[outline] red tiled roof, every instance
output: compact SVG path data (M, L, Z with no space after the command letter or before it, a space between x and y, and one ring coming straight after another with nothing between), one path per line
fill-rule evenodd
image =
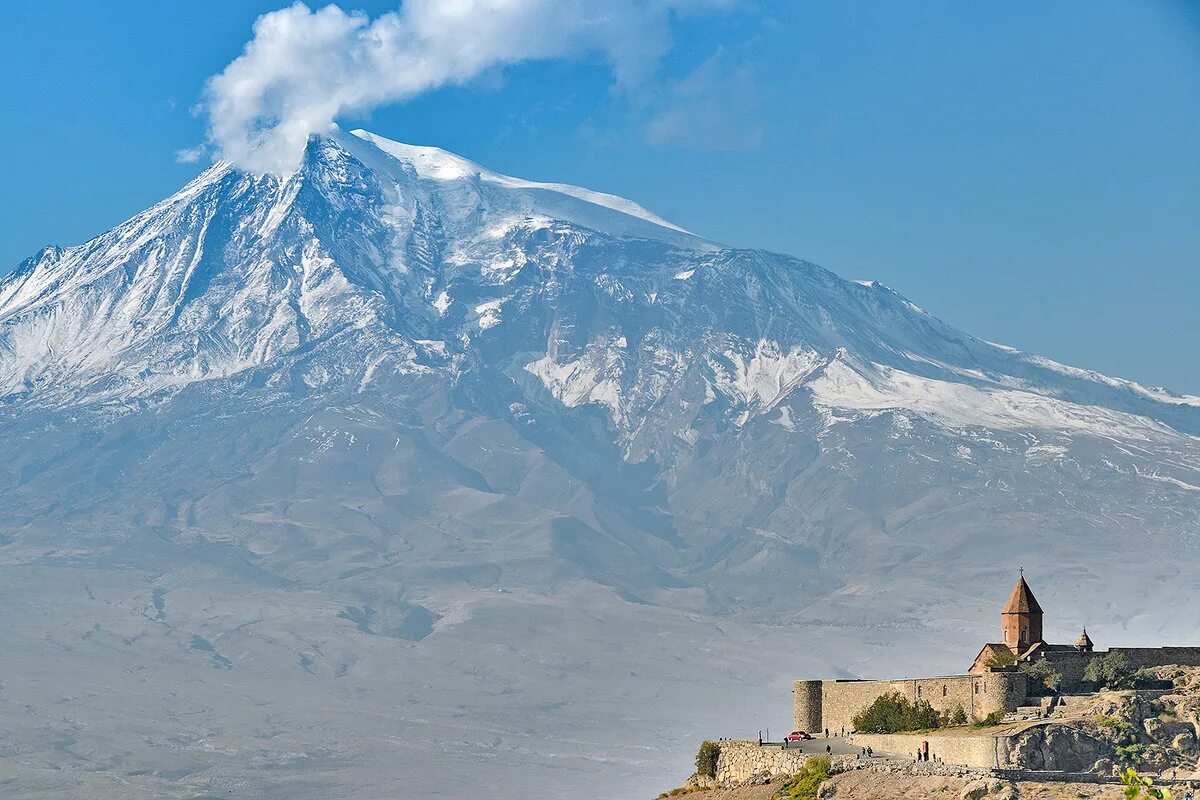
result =
M1011 594L1003 610L1003 614L1024 613L1044 613L1022 575L1018 581Z

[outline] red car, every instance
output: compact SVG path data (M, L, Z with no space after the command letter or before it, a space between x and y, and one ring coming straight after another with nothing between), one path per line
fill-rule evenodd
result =
M803 731L794 731L786 737L786 741L792 742L808 740L812 740L813 736Z

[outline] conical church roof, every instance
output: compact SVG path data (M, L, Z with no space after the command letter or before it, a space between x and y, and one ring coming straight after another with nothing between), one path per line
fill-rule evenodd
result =
M1003 610L1002 614L1034 613L1039 614L1043 612L1022 574L1015 586Z

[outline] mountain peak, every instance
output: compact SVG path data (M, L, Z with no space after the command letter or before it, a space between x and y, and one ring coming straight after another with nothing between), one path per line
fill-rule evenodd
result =
M439 182L476 182L492 195L507 194L523 198L522 204L532 211L545 211L547 216L565 215L566 219L605 231L617 224L616 233L667 239L694 247L703 241L685 229L666 220L637 203L626 198L565 183L532 181L496 172L458 155L437 147L406 144L360 129L352 130L347 137L336 128L329 136L361 160L382 171L389 171L386 162L380 162L379 155L409 166L421 180ZM581 208L580 203L649 224L660 231L642 225L637 233L629 228L628 221L602 214L603 220Z

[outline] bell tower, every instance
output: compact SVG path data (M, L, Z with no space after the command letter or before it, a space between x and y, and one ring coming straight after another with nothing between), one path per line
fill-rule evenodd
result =
M1030 647L1043 641L1043 611L1025 580L1022 569L1021 574L1002 612L1002 642L1018 655L1027 651Z

